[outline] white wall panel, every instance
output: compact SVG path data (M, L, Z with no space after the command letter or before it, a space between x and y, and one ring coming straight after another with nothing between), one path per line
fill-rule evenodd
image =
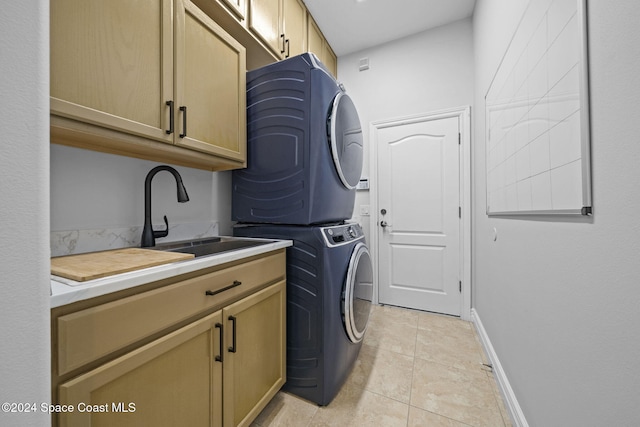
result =
M0 287L2 294L0 301L0 402L20 404L33 403L38 405L34 413L0 411L0 426L43 426L51 422L49 414L40 411L40 403L50 403L49 260L49 66L48 45L49 27L48 0L10 2L3 4L3 11L0 15L0 94L0 115L4 123L0 151L0 218L2 241L0 245Z
M640 223L637 219L640 203L638 184L640 180L640 146L637 142L640 89L637 73L640 68L640 36L637 19L640 14L640 3L635 0L623 0L615 3L593 0L588 2L591 108L591 134L594 210L593 218L500 218L486 216L486 187L504 181L503 173L485 174L485 152L499 146L486 146L485 108L475 108L474 143L473 301L529 426L575 426L634 425L638 423L637 388L640 382L640 316L636 305L640 299L638 254L640 250ZM492 78L526 7L545 9L549 0L478 0L473 21L475 54L475 106L482 106ZM566 199L554 185L553 173L565 174L565 181L581 185L573 162L575 151L549 142L555 132L573 132L571 117L574 107L557 103L548 114L566 122L549 132L540 122L528 130L543 135L530 143L532 208L544 210ZM550 15L559 19L547 21L550 38L560 34L568 9L564 15L559 11ZM508 204L506 192L490 198L490 203ZM570 77L548 88L565 91L564 82L576 82ZM551 59L550 69L569 58ZM529 123L540 114L529 111ZM566 165L551 171L551 163ZM559 8L567 3L553 2Z

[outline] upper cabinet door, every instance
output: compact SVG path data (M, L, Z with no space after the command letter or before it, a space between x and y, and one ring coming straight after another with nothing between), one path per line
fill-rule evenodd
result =
M307 47L307 51L314 53L336 78L337 74L337 59L330 46L324 37L321 31L311 16L312 15L308 15Z
M140 2L105 0L56 0L51 2L50 9L51 25L50 32L51 114L74 119L158 140L171 141L173 137L165 132L169 116L169 109L165 102L172 99L173 70L172 0L156 0Z
M335 77L337 77L337 58L335 54L327 41L325 39L322 61Z
M324 48L324 38L319 28L311 16L309 14L308 19L308 32L307 36L308 44L307 51L315 54L318 58L322 59Z
M285 51L285 42L283 34L281 32L280 18L281 14L281 0L249 0L249 27L280 59Z
M284 54L285 58L295 56L306 52L307 15L307 9L303 2L299 0L283 0L284 11L282 32L285 36L285 50Z
M246 156L246 52L243 46L224 31L203 12L187 0L177 0L175 28L176 52L175 74L176 78L176 104L175 109L176 145L183 146L235 160L245 161Z

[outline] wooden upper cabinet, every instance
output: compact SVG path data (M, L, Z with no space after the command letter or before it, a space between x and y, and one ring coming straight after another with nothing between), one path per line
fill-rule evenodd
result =
M303 2L299 0L283 0L283 14L281 34L284 34L285 42L285 52L283 53L285 58L295 56L306 52L307 14L307 9Z
M281 35L280 28L281 4L281 0L249 0L249 18L248 22L250 30L265 43L267 47L271 49L280 59L284 49L284 39Z
M317 25L309 13L308 18L307 35L307 51L315 54L321 61L332 73L336 78L337 74L337 60L336 56Z
M308 20L308 47L307 51L315 54L320 58L322 57L324 50L324 38L319 28L309 13Z
M51 27L50 46L51 110L53 114L169 142L174 138L166 134L164 126L169 113L164 101L173 98L173 61L172 0L158 0L142 2L103 0L52 0L50 10Z
M244 167L246 159L246 49L189 0L151 0L136 2L121 0L52 0L50 5L51 27L51 138L52 142L200 168L216 170ZM237 4L241 11L244 0L238 0Z
M337 58L301 0L196 0L205 7L206 14L190 0L148 0L140 2L121 0L52 0L50 6L51 142L146 159L211 170L235 169L246 166L246 86L247 50L236 38L252 48L252 67L309 51L314 52L333 74L337 74ZM224 28L213 21L220 18ZM235 39L225 29L235 32Z
M302 0L249 0L249 29L271 49L278 59L286 58L306 52L306 41L307 9Z
M322 58L322 61L332 73L337 78L337 58L331 47L327 41L325 40Z
M177 135L176 140L177 145L241 161L246 158L246 75L245 50L243 46L225 32L203 12L189 1L183 1L184 7L176 10L176 60L175 64L176 90L175 126Z

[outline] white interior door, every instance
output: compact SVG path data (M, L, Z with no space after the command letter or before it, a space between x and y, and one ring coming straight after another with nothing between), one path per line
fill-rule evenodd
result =
M458 117L416 120L378 129L377 139L378 149L378 215L377 228L379 283L379 303L394 305L454 315L461 315L460 262L461 257L460 182L460 127Z

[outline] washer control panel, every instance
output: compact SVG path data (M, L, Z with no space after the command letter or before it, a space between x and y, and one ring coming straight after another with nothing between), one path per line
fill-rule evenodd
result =
M357 224L346 224L322 228L323 237L329 246L335 246L352 242L364 238L364 235L361 227Z

